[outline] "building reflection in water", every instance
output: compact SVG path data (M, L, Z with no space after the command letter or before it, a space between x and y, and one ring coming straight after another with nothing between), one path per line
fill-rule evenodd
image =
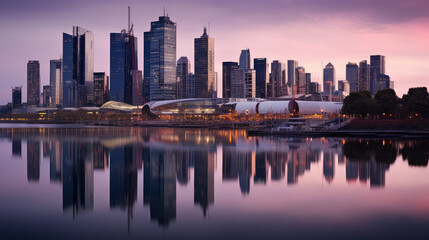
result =
M133 218L134 206L138 199L137 195L139 170L143 167L143 205L149 207L151 220L163 227L167 227L176 220L176 184L188 187L193 181L194 205L202 209L203 216L207 216L210 207L214 204L216 159L219 155L222 160L222 181L226 182L231 181L237 184L237 191L244 195L251 194L251 185L268 185L269 181L290 185L298 184L300 178L310 171L312 166L322 160L323 168L319 172L328 183L334 180L336 164L345 164L346 181L350 184L356 183L367 184L372 188L386 186L386 173L399 155L411 166L427 166L429 155L429 143L422 141L400 141L349 139L266 138L244 137L241 132L227 131L218 131L208 132L201 130L160 129L151 131L143 129L133 130L126 129L122 132L87 132L81 130L68 134L65 138L62 133L49 133L49 137L31 134L21 136L14 134L10 138L12 142L12 155L21 156L21 141L27 141L27 178L29 182L40 181L40 170L41 142L43 147L43 156L49 156L49 176L50 182L62 185L63 212L72 212L73 216L94 210L94 170L103 171L110 174L109 187L110 208L128 212L128 224ZM190 176L192 167L194 176Z

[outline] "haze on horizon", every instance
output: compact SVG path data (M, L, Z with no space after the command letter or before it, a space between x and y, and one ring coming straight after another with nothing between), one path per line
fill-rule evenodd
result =
M194 38L201 36L204 26L210 26L210 36L215 39L215 68L218 73L218 81L221 82L222 61L238 61L241 49L250 48L252 58L266 57L269 63L276 59L285 62L289 59L298 60L299 64L312 74L312 81L323 83L323 68L328 62L332 62L336 69L336 81L345 79L345 69L347 62L358 62L362 60L369 60L370 55L386 55L386 72L395 83L395 90L400 98L411 87L423 86L429 87L429 13L429 2L425 0L357 0L353 1L331 0L302 0L298 1L284 0L249 0L245 1L209 0L199 0L121 1L107 0L102 2L91 0L60 1L48 0L35 1L25 0L0 0L0 79L2 86L0 90L0 105L11 101L11 87L23 85L23 102L26 102L26 65L29 60L39 60L41 69L41 86L49 84L49 60L59 58L62 52L62 32L71 33L73 25L81 26L93 32L95 49L94 63L96 72L109 72L110 32L118 32L127 26L127 6L131 5L132 19L135 34L139 42L139 69L143 70L143 32L150 30L150 22L158 19L163 13L163 6L171 18L177 25L177 57L186 56L191 60L192 72L194 65Z

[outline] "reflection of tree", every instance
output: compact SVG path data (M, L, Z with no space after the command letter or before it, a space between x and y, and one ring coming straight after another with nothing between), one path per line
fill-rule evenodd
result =
M402 155L404 160L408 160L409 165L412 166L422 166L426 167L428 165L429 153L429 142L425 141L420 141L422 142L416 142L408 144L406 144L400 152Z
M375 161L391 164L395 162L397 155L397 147L393 144L384 140L361 141L359 140L351 140L344 143L343 147L343 151L348 160L369 161L371 156L375 156Z

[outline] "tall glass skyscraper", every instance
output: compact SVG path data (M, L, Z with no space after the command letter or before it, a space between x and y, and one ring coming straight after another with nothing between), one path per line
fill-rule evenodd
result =
M297 67L298 67L298 61L294 60L288 60L287 62L287 66L288 76L287 83L289 87L292 87L296 85L296 76L295 72Z
M358 72L359 72L358 68L359 68L357 64L349 62L346 66L346 80L350 85L350 92L354 92L359 90L359 79Z
M176 23L170 20L169 16L161 16L158 21L151 22L151 28L150 32L144 32L144 39L145 49L144 54L145 80L147 80L147 74L149 74L150 88L150 101L165 100L176 99ZM145 81L145 86L147 86L147 81ZM146 72L148 67L149 73Z
M323 80L323 91L331 95L334 92L335 88L335 69L332 63L328 63L325 67L323 73L324 71Z
M241 51L239 62L239 68L242 69L251 69L251 63L250 51L249 49L245 49Z
M266 98L267 96L267 88L266 88L269 77L269 66L267 62L266 58L255 58L254 61L254 68L256 72L256 97L259 98Z
M385 56L379 55L374 55L370 56L370 90L372 95L374 95L380 90L380 77L385 74Z
M214 39L209 37L207 33L207 29L205 27L203 34L200 38L194 38L195 70L195 94L197 98L212 98L216 89L216 77L214 69Z
M222 80L223 86L223 98L231 98L231 82L232 72L234 69L238 69L238 63L236 62L223 62Z
M190 98L190 96L195 96L195 89L193 89L193 95L192 92L192 85L189 81L188 79L190 71L191 65L190 67L190 62L187 57L181 57L177 62L176 75L178 80L177 83L178 84L177 91L177 98Z
M370 89L370 85L369 87L370 81L369 83L370 71L370 67L368 63L367 65L367 60L364 60L359 63L359 67L358 71L359 79L358 90L361 91L365 90L369 91Z
M39 105L40 101L40 66L39 61L28 61L27 66L27 104L30 105Z
M73 35L63 33L63 64L62 68L63 78L62 76L63 84L63 107L79 107L93 104L93 94L94 88L93 84L94 62L94 37L92 32L78 26L73 26Z
M123 102L129 104L133 104L136 100L132 98L136 89L140 90L138 86L134 86L133 82L133 71L138 70L138 59L137 44L138 46L137 38L133 36L132 32L124 30L119 33L111 33L110 36L110 100L114 101Z
M62 94L63 96L62 87L62 83L63 85L62 78L61 66L62 64L62 59L57 59L59 60L50 60L50 93L51 97L50 104L52 107L56 107L61 105L62 103Z
M282 89L285 83L285 64L278 60L276 60L271 63L271 80L270 78L272 89L272 97L281 97L282 95Z

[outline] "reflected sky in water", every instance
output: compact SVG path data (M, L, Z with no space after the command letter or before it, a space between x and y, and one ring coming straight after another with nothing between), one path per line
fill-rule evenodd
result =
M247 137L245 131L183 129L98 127L98 128L26 126L26 128L0 129L0 230L3 239L119 239L181 239L225 239L312 238L331 239L341 238L356 239L370 238L411 239L429 239L429 173L428 169L429 145L428 140L417 140Z

